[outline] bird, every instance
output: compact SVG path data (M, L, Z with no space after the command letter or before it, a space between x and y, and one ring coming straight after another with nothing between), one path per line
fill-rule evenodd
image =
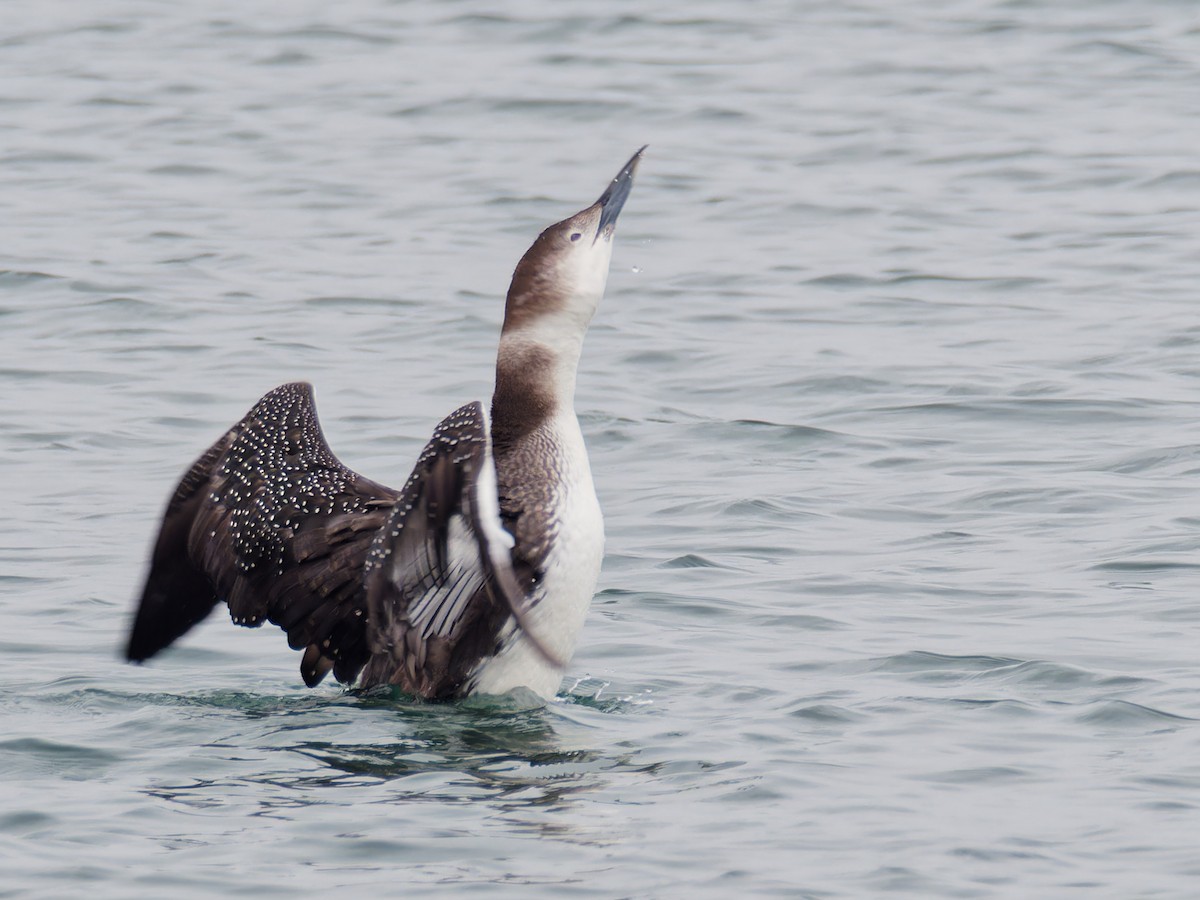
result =
M595 590L604 548L603 520L573 399L583 339L605 291L616 225L646 147L631 156L595 203L542 231L517 264L507 293L490 414L478 400L462 406L438 423L402 489L389 488L349 469L333 454L321 430L310 383L287 383L267 393L187 470L167 502L125 648L126 660L141 663L158 654L224 603L234 624L255 628L269 621L285 631L290 648L302 652L299 671L310 688L329 675L353 689L390 685L414 697L435 701L527 690L547 701L556 695Z

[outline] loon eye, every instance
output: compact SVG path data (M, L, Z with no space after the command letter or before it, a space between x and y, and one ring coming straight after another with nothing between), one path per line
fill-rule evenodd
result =
M578 241L583 235L579 232L575 232L570 235L570 240L573 242Z

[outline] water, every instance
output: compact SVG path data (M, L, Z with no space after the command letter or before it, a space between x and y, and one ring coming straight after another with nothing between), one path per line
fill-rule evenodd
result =
M939 2L506 4L66 2L0 6L0 651L0 861L3 896L430 895L534 897L1196 896L1200 792L1198 544L1200 196L1200 33L1191 3L943 0ZM651 144L621 225L608 296L587 343L577 399L610 535L599 594L556 704L431 706L302 686L281 634L235 629L218 615L149 667L127 667L117 659L158 515L178 474L264 391L290 378L313 380L329 441L351 467L398 485L435 421L464 401L487 396L503 289L515 261L539 229L593 200L631 151Z

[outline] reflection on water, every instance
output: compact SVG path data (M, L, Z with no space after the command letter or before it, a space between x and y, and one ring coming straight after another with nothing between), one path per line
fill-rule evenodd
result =
M333 697L273 697L229 691L155 699L160 705L232 711L255 723L256 731L242 731L206 746L205 751L243 762L257 754L256 772L239 765L240 774L231 778L197 778L178 783L156 783L143 789L151 796L198 810L215 810L252 802L251 815L287 818L300 808L347 804L431 804L437 807L484 803L473 815L498 815L519 830L564 840L595 844L618 838L591 827L578 832L558 817L587 793L611 786L613 777L653 777L663 768L663 762L639 762L637 750L587 745L587 739L604 736L602 718L637 708L630 701L566 697L552 706L532 705L528 697L476 698L454 703L430 703L381 689ZM328 731L372 733L374 740L316 739L312 735ZM562 714L562 706L579 707L571 718ZM579 715L593 720L581 729Z

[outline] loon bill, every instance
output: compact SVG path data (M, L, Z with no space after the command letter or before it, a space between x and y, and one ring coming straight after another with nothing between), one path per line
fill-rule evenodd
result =
M542 232L516 266L506 301L490 420L480 402L469 403L442 419L401 491L378 484L346 468L330 451L319 425L310 384L284 384L266 395L187 470L167 505L126 649L127 659L141 663L167 647L224 601L234 623L255 628L268 620L285 630L291 648L303 651L300 674L311 688L331 671L339 682L364 687L389 684L431 700L527 688L549 700L557 690L594 592L603 553L603 522L574 405L576 374L584 336L605 290L616 220L630 191L644 147L629 160L595 203Z

